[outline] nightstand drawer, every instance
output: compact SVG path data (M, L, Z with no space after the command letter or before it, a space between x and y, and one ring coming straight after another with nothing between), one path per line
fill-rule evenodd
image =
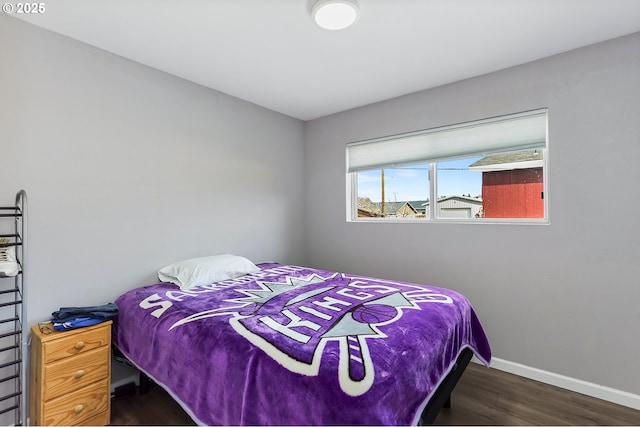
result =
M108 361L110 356L108 346L103 346L88 352L69 358L63 359L53 363L49 364L44 367L44 377L47 379L44 385L43 394L43 400L48 401L62 395L73 391L105 378L109 375L109 368Z
M104 380L76 391L44 403L44 410L45 416L43 420L43 425L79 425L90 418L104 414L105 418L105 424L108 424L110 406L109 379Z
M67 337L61 336L63 338L43 343L43 363L50 363L54 361L69 357L109 344L110 336L110 330L106 328L99 328L99 329L76 333Z

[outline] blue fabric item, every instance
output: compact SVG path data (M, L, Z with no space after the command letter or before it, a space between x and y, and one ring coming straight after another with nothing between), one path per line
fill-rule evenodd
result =
M87 317L78 317L74 318L68 319L63 322L53 322L54 329L60 331L68 330L73 329L90 326L100 323L104 322L106 320L97 318Z
M86 317L104 320L110 319L118 315L118 308L116 304L112 303L108 303L100 306L76 307L61 307L59 310L52 313L53 321L63 321L74 318L82 317Z

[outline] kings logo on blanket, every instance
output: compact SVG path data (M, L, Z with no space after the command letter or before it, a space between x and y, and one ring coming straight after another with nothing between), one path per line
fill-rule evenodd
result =
M214 316L229 316L228 322L234 330L290 371L309 376L317 375L325 346L329 340L339 341L340 355L337 369L341 389L348 395L357 396L366 393L374 382L374 359L369 349L368 340L387 338L385 327L400 320L406 310L424 310L430 304L445 304L453 306L451 297L423 285L405 283L327 272L325 278L319 270L305 276L294 276L296 266L280 266L253 274L184 292L167 292L166 297L177 301L204 293L219 292L227 297L220 300L220 306L190 315L174 323L169 330ZM155 293L140 303L141 308L155 310L151 313L158 318L170 310L173 304ZM278 274L278 281L263 280ZM283 275L283 267L289 274Z

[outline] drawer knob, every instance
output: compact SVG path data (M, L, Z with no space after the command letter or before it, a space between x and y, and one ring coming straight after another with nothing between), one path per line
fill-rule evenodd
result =
M84 409L84 405L80 404L76 406L75 406L74 411L77 415L78 414Z
M83 370L79 370L75 373L74 377L77 379L79 379L83 377L85 373L85 371Z
M76 343L75 347L77 350L81 350L83 347L84 349L85 343L82 341L80 341Z

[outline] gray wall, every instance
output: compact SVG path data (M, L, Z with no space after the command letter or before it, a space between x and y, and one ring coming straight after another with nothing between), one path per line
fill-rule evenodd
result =
M640 260L640 234L638 230L640 169L640 33L505 70L311 121L305 124L306 217L305 238L308 259L317 267L442 286L461 291L471 300L488 334L495 357L640 395L637 358L640 353L640 284L637 271ZM350 223L345 222L345 143L532 109L549 107L549 190L550 225L392 224Z
M48 318L58 307L101 304L112 301L125 290L154 282L158 268L184 258L225 253L241 254L256 262L302 263L303 195L303 122L172 76L0 14L0 204L12 204L15 192L22 188L28 191L30 215L27 277L28 325Z

